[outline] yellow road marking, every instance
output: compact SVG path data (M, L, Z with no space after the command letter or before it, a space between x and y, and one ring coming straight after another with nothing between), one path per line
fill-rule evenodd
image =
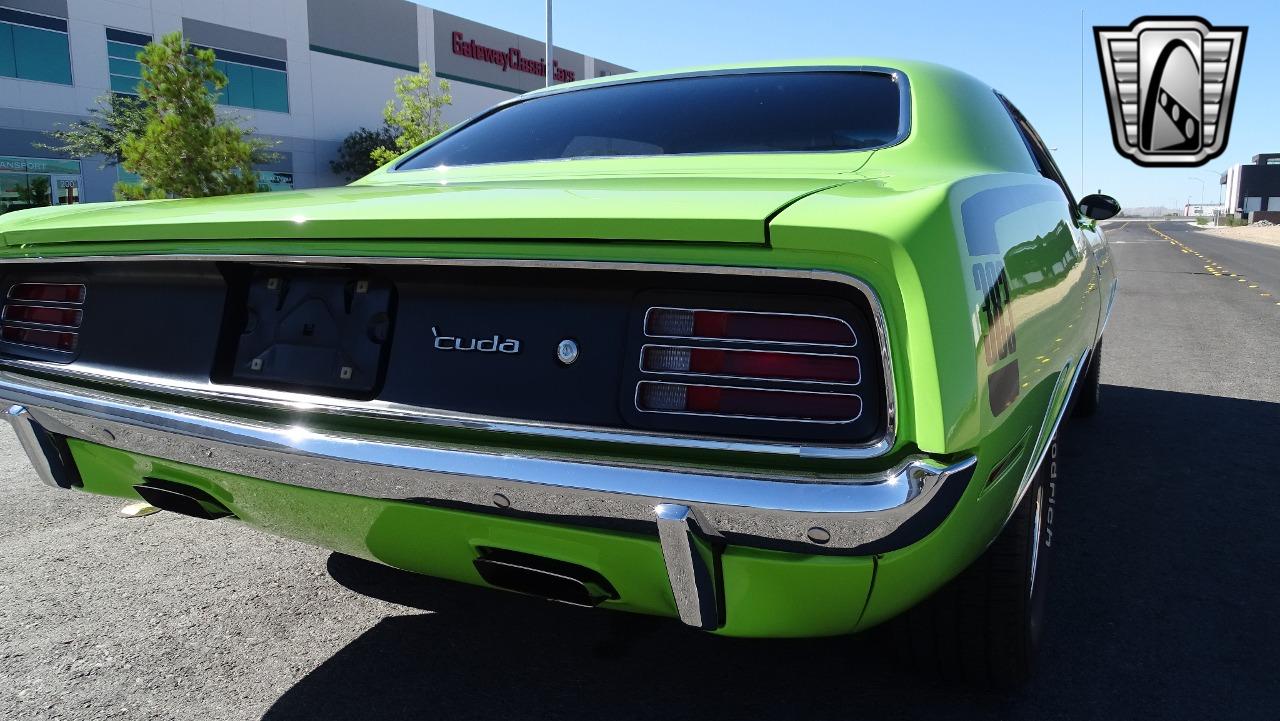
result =
M1184 254L1191 254L1208 262L1204 267L1213 277L1220 277L1224 276L1236 278L1238 283L1249 283L1247 278L1236 274L1223 267L1215 261L1177 240L1158 230L1148 223L1146 227L1158 236L1176 247ZM1273 295L1269 292L1258 292L1261 297L1269 298ZM1247 284L1248 289L1256 289L1260 287L1258 283ZM1276 302L1275 306L1280 306L1280 302Z

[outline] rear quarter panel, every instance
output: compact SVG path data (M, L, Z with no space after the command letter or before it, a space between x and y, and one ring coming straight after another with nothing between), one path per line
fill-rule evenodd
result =
M811 197L782 214L771 227L774 248L826 250L827 263L866 280L878 293L886 313L898 400L899 446L942 455L976 452L980 461L972 484L947 522L922 542L880 558L875 590L863 625L876 623L915 603L972 561L998 532L1016 503L1021 485L1066 397L1067 383L1086 349L1092 345L1098 321L1099 299L1093 262L1060 188L1036 174L983 173L963 179L894 192L889 180L849 184Z

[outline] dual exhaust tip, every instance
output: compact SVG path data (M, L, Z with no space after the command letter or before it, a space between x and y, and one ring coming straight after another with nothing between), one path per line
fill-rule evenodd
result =
M490 585L500 588L567 604L585 607L597 606L605 601L618 599L619 595L609 581L596 571L573 563L504 549L481 547L479 557L474 560L474 566L483 580ZM159 509L191 517L209 520L236 517L232 511L206 491L185 484L154 478L146 478L144 483L132 487L149 504Z
M616 600L619 596L611 584L596 571L576 564L510 550L480 547L480 557L474 560L474 566L483 580L492 586L576 606L593 607L607 600Z
M134 490L149 504L159 509L206 520L215 520L228 517L235 518L235 514L210 494L200 489L180 483L153 478L146 478L144 483L133 486Z

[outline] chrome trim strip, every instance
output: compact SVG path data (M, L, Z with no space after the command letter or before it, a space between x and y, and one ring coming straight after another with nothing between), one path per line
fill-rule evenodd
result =
M637 383L635 395L635 407L638 412L661 414L710 417L746 420L756 420L781 423L810 423L834 425L841 425L855 422L861 417L863 410L863 398L857 393L840 393L794 389L781 389L746 386L725 386L700 383L686 383L642 380ZM841 420L833 420L740 415L724 413L715 413L691 411L676 411L645 408L640 406L640 396L641 388L646 385L670 385L703 388L719 388L766 392L839 396L859 398L859 413L852 418Z
M641 77L618 76L614 79L582 85L570 84L539 89L502 101L454 126L429 141L405 154L404 158L385 170L387 175L430 172L433 168L400 169L403 165L445 138L509 106L546 96L572 92L586 91L610 86L679 79L716 76L808 72L865 73L887 75L899 86L899 122L896 136L880 145L865 148L837 150L769 151L764 152L750 151L684 153L668 157L701 157L719 155L794 155L803 154L866 153L895 146L902 143L909 137L912 127L912 99L909 79L903 70L881 66L800 65L688 71ZM471 167L621 158L654 158L654 154L647 155L581 156L524 161L505 161L490 163L479 163L461 167ZM378 184L376 180L368 184Z
M229 386L94 369L70 369L60 364L1 359L0 366L46 372L88 381L108 383L143 391L193 396L212 401L305 412L316 412L459 428L586 441L795 456L804 458L861 459L879 457L891 449L896 441L895 379L883 305L874 290L858 277L834 271L741 266L712 266L618 262L332 256L301 256L192 254L9 258L4 263L191 262L225 261L287 264L350 264L579 269L793 278L838 283L861 291L870 306L879 344L884 386L886 432L880 440L871 443L837 446L748 440L532 422L459 413L380 402L362 402L239 386Z
M27 408L21 405L13 405L7 409L5 416L14 431L21 446L30 460L39 479L47 485L57 488L70 488L76 484L76 473L69 468L48 432L37 422Z
M750 349L662 344L644 344L641 349L639 369L642 373L706 378L717 378L735 380L809 384L852 387L860 385L862 376L860 358L854 355L813 353L765 349ZM793 355L832 358L852 359L858 371L858 380L854 382L758 376L739 376L691 371L657 370L648 369L644 366L645 350L650 348L658 348L700 350L712 350L730 353L767 353L781 355Z
M708 631L719 626L719 600L715 582L714 564L708 557L716 552L700 539L708 525L697 519L696 511L685 505L663 503L654 508L661 549L680 620L687 625ZM709 535L719 536L712 530Z
M651 306L646 311L642 327L645 337L651 338L714 342L804 346L812 346L842 348L856 348L858 344L857 334L848 322L838 317L815 314L725 309L694 308L670 306ZM752 315L761 315L814 318L839 322L847 328L854 339L853 344L820 343L733 338L715 338L696 336L679 336L652 334L648 332L649 318L654 310L672 310L677 311L722 313Z
M511 511L561 522L592 519L652 524L657 503L678 503L696 510L707 522L703 532L717 531L733 543L769 547L800 547L807 553L856 553L859 547L885 538L927 510L951 476L967 479L976 460L973 456L951 465L921 456L909 457L884 472L849 475L792 475L630 465L607 460L465 449L417 441L315 431L302 426L286 426L191 410L163 402L128 398L0 372L0 398L28 408L31 418L51 433L143 455L279 483L367 497L418 502L442 502L492 512L507 512L492 503L495 492L507 497ZM807 531L816 525L830 532L831 539L822 546L807 541ZM43 450L27 446L37 463Z
M1075 365L1058 409L1051 423L1047 416L1033 448L1031 457L1034 461L1028 465L1021 481L1012 506L1006 518L1005 523L1012 517L1044 461L1065 417L1068 410L1079 379L1087 366L1092 350L1092 346L1085 350ZM1062 380L1065 376L1061 376L1055 389L1055 398L1059 389L1063 385Z
M1104 315L1097 334L1100 339L1104 333L1109 322L1114 307L1118 289L1118 278L1113 278L1108 296L1108 300Z

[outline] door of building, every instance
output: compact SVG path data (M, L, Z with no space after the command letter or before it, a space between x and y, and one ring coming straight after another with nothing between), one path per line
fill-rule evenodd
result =
M80 203L80 189L81 175L52 175L53 203L57 205L67 205Z

